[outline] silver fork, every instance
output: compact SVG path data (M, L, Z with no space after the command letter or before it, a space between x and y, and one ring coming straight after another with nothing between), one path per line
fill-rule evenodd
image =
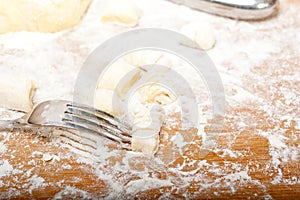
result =
M240 19L247 20L258 20L266 18L270 16L278 10L279 0L169 0L178 4L182 4L190 7L196 9L213 14L227 17Z
M131 150L131 128L128 124L113 116L107 113L88 106L68 101L62 100L48 100L40 103L33 108L32 111L20 118L15 120L3 121L5 123L0 124L0 128L36 127L43 126L77 130L91 132L103 136L120 144L123 149Z

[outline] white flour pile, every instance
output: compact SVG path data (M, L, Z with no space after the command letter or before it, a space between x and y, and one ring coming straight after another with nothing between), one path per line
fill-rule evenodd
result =
M100 137L89 135L81 143L72 142L63 137L53 137L54 145L61 144L79 155L76 162L88 164L94 167L94 172L108 187L107 199L120 197L129 198L154 188L160 188L164 194L161 198L176 195L189 198L195 198L200 195L210 194L218 188L220 192L214 192L210 198L222 196L223 188L229 188L233 194L242 188L254 187L256 193L248 193L249 197L273 198L268 192L267 183L261 181L260 177L252 174L260 170L273 175L267 178L273 185L282 184L291 185L300 184L299 176L284 176L290 172L284 170L285 164L292 162L299 163L300 135L300 85L299 78L300 16L297 8L289 7L282 1L280 16L260 22L243 22L214 16L199 12L161 0L141 0L136 1L143 12L138 28L153 27L167 28L178 31L186 23L199 20L206 21L213 27L217 42L215 47L207 53L218 69L224 85L226 96L226 106L225 129L230 131L220 134L213 152L218 158L226 160L223 162L206 160L205 158L195 159L202 153L186 150L188 146L196 147L201 145L203 135L179 130L171 133L178 125L173 114L181 110L176 104L167 108L168 119L161 136L163 141L169 141L171 146L163 146L156 156L150 157L120 150L110 142ZM37 91L34 97L34 103L49 99L72 99L72 92L78 71L89 54L102 42L114 35L130 29L101 23L99 9L103 2L95 0L81 23L73 29L54 34L19 32L0 35L0 69L3 74L17 73L25 77L37 80ZM34 189L43 188L48 185L42 178L28 171L13 167L9 160L0 158L0 187L8 187L12 183L4 183L3 177L21 173L28 173L29 193ZM196 81L200 79L187 74L192 83L196 83L193 88L197 96L201 116L200 133L204 133L205 125L210 116L210 101L202 81ZM255 149L251 149L249 144L255 145L261 138L266 140L269 159L260 164L260 153ZM58 199L67 194L78 194L89 199L95 196L85 191L69 186L54 196ZM6 143L15 132L0 132L0 154L5 154L7 150ZM20 192L12 189L9 194L0 194L0 198L9 195L15 198ZM244 135L249 135L250 141L240 141L244 146L235 145ZM1 111L3 119L11 116L5 111ZM46 156L45 159L60 160L59 156L52 158ZM182 66L177 66L178 70L186 69ZM239 160L248 160L246 164ZM192 187L199 188L195 191ZM67 168L72 166L60 166Z

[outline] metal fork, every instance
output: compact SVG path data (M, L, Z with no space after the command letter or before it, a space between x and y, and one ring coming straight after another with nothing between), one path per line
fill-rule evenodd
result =
M105 137L119 143L121 147L131 151L131 136L130 134L132 130L130 126L126 123L115 117L107 113L88 106L76 103L70 101L60 100L48 100L40 103L33 108L31 112L16 120L4 121L4 123L0 123L0 127L5 128L31 127L42 126L53 127L65 129L70 129L91 132Z
M279 0L169 0L178 4L182 4L190 7L196 9L213 14L227 17L240 19L247 20L258 20L266 18L270 16L278 10Z

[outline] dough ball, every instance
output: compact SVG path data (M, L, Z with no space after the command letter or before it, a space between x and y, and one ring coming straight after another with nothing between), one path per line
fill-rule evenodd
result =
M128 63L135 66L140 67L147 65L155 64L160 65L167 67L171 67L172 65L172 61L164 55L164 53L159 51L147 50L141 50L143 51L138 51L127 54L124 59Z
M32 108L33 105L32 100L33 92L35 88L34 83L32 80L27 79L14 76L6 75L1 75L0 78L0 107L3 107L8 109L26 112L29 112Z
M187 24L182 27L180 32L191 39L204 50L208 50L213 48L215 44L216 40L212 29L207 23L203 22L193 22L188 24Z
M124 97L130 88L135 84L137 80L139 80L141 74L141 70L140 69L126 63L121 60L119 60L114 63L106 69L104 73L100 78L97 88L100 88L110 90L114 90L116 93L120 98Z
M0 33L5 33L25 30L26 31L49 32L55 32L70 28L78 24L88 7L92 0L1 0L0 7Z
M133 0L106 0L104 7L103 14L102 12L101 18L102 22L107 22L116 24L120 25L131 26L136 26L142 14L142 12L138 6L137 6Z
M115 116L119 116L123 114L122 103L120 99L119 99L117 95L115 95L114 91L105 89L103 89L100 88L95 91L94 102L94 107L98 109L106 112Z

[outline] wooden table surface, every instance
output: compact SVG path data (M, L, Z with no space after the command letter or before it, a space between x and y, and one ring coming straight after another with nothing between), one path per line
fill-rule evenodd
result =
M169 139L178 132L194 133L193 143L185 147L182 152L176 154L171 162L156 163L155 157L139 156L130 156L125 151L118 149L114 155L98 162L97 157L89 158L93 151L84 149L79 153L79 147L56 140L51 137L43 137L38 134L33 134L29 131L15 130L11 132L0 132L0 199L10 198L14 199L49 198L81 198L86 199L108 197L138 198L145 199L164 198L219 199L300 199L300 64L300 56L290 52L289 59L283 58L280 53L273 55L274 60L268 60L262 65L253 67L250 73L243 77L243 87L256 96L264 100L259 102L249 100L239 104L227 102L224 129L218 133L216 148L207 154L201 153L202 137L195 134L195 130L181 131L180 124L164 127L161 133L161 144L157 157L168 155ZM299 2L295 0L282 3L283 7L292 6L299 9ZM152 179L165 181L162 185L149 189ZM120 191L112 186L113 181L123 185ZM285 90L295 97L292 101L287 101ZM300 27L300 16L295 16L294 25ZM225 91L229 97L233 91L225 86ZM146 173L147 177L144 182L133 182L143 178ZM109 144L108 149L118 148L113 144ZM208 132L210 128L208 123L204 130ZM176 120L179 116L171 116ZM141 185L132 184L145 184L145 188ZM111 196L114 191L116 196ZM298 79L292 78L298 75Z

